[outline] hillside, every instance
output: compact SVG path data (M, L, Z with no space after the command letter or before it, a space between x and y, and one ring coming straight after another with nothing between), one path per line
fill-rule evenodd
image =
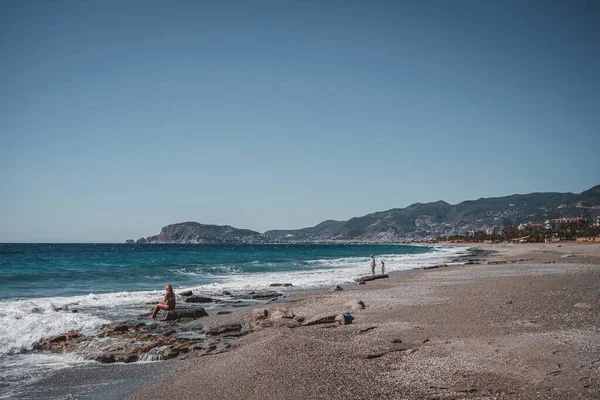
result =
M138 239L135 243L245 244L283 242L329 242L333 241L372 242L387 242L421 240L439 236L463 234L469 231L506 226L514 226L526 222L543 222L555 218L582 216L589 219L593 219L600 215L600 184L579 194L569 193L542 193L518 194L502 197L463 201L455 206L442 201L428 203L416 203L406 207L377 212L345 221L327 220L315 226L294 230L271 230L262 234L251 230L234 228L230 226L206 225L195 222L186 222L174 224L163 227L158 235Z
M443 201L428 203L416 203L407 207L378 212L344 221L326 221L313 227L296 230L271 230L263 234L277 241L381 241L420 240L441 235L454 235L473 230L513 225L525 222L543 222L549 219L564 217L582 216L592 219L600 215L600 184L579 194L569 193L544 193L518 194L502 197L464 201L456 205L451 205Z

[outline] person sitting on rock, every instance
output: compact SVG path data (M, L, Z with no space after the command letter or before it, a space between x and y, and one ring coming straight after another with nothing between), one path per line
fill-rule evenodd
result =
M157 314L160 309L167 311L175 309L176 303L175 295L171 284L166 284L165 291L164 302L158 302L150 316L153 320Z

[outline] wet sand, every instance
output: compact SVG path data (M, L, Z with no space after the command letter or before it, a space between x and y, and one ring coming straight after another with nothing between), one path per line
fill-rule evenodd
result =
M394 276L337 292L318 291L291 294L282 301L269 305L274 308L286 307L297 316L311 317L317 314L351 313L355 319L351 325L328 324L294 327L281 320L275 326L258 329L238 339L230 351L220 354L163 362L165 374L138 388L126 398L133 399L177 398L230 399L447 399L535 399L600 398L600 244L560 244L467 245L494 252L479 264L439 268ZM206 325L239 321L247 326L254 321L248 312L203 318ZM361 299L367 307L362 310L351 310L347 303Z

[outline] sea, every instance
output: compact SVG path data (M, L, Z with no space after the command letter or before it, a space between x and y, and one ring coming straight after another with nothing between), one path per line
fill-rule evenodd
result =
M74 244L0 244L0 281L1 285L0 320L0 398L28 398L37 382L55 371L95 363L69 355L49 354L33 350L34 342L69 330L92 331L104 323L137 319L149 313L153 303L161 300L166 282L172 284L176 294L188 290L204 296L224 297L223 292L240 292L274 290L282 292L325 288L337 285L351 284L359 276L370 274L370 254L375 256L379 272L381 259L385 261L386 272L393 274L435 264L453 264L468 253L467 248L453 247L389 244L290 244L268 245L198 245ZM270 287L274 283L292 283L292 287ZM209 312L220 305L203 304Z

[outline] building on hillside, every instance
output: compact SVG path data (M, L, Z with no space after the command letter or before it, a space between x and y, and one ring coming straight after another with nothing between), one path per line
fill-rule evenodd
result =
M481 230L472 230L468 232L468 236L472 238L477 239L483 240L485 236L486 232L487 231Z
M585 226L585 220L581 217L566 217L562 218L552 219L551 222L552 228L556 230L560 229L571 228L577 228Z
M540 223L534 222L526 222L528 223L523 223L518 226L518 230L522 231L526 230L535 231L542 231L545 227L545 225Z

